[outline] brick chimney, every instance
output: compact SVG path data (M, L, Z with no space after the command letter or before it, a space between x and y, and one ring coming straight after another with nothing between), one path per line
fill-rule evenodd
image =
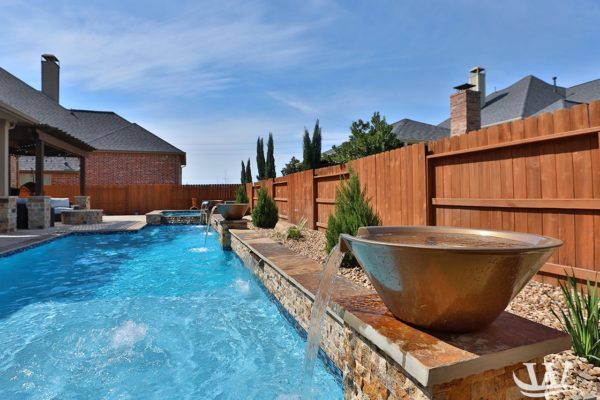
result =
M465 84L455 87L458 91L450 97L451 111L451 136L460 135L472 131L480 129L481 125L481 95L479 91L470 90L475 86L471 84Z
M58 103L59 101L59 86L60 64L58 59L56 56L49 54L42 54L41 69L42 92Z

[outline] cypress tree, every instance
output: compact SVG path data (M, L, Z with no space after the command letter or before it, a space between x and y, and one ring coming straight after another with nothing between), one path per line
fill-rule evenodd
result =
M265 162L264 149L263 140L260 136L257 141L257 180L261 180L265 179Z
M247 183L247 177L245 165L242 159L241 164L241 184L243 184Z
M311 146L312 154L312 164L311 168L315 169L320 167L321 159L321 129L319 125L319 120L317 119L314 129L313 133Z
M254 181L253 180L250 163L250 157L247 162L245 173L246 173L246 183L250 183Z
M303 140L303 166L305 170L311 169L313 164L312 160L313 156L312 144L310 138L308 130L305 127L305 130Z
M267 155L265 171L265 178L276 178L276 170L274 156L274 146L272 133L269 133L269 136L267 146Z

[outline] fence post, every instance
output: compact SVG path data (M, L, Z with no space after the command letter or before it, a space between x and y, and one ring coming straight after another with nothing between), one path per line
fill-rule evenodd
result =
M318 190L317 181L315 178L315 169L312 169L310 174L312 182L312 191L311 195L312 203L312 229L314 230L318 229L317 225L318 219L318 205L317 200Z

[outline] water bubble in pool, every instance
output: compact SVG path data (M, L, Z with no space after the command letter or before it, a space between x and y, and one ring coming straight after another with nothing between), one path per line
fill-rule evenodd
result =
M250 289L250 283L251 282L240 279L236 279L232 285L233 288L239 293L245 294L249 293Z
M146 335L148 328L146 324L140 323L139 324L133 321L128 320L113 330L112 338L111 342L113 348L121 348L126 347L130 348L134 346L139 341L143 340Z
M193 248L189 250L192 252L199 253L203 253L208 252L208 248L206 247L200 247L198 248Z

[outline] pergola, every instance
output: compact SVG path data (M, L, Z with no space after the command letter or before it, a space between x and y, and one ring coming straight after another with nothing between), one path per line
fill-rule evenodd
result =
M44 156L65 156L78 157L80 161L80 194L85 196L85 159L94 148L60 129L41 123L27 116L4 103L0 103L0 166L5 170L1 171L0 182L0 197L9 195L10 177L10 169L9 155L22 156L35 156L35 188L36 195L40 196L44 194Z

